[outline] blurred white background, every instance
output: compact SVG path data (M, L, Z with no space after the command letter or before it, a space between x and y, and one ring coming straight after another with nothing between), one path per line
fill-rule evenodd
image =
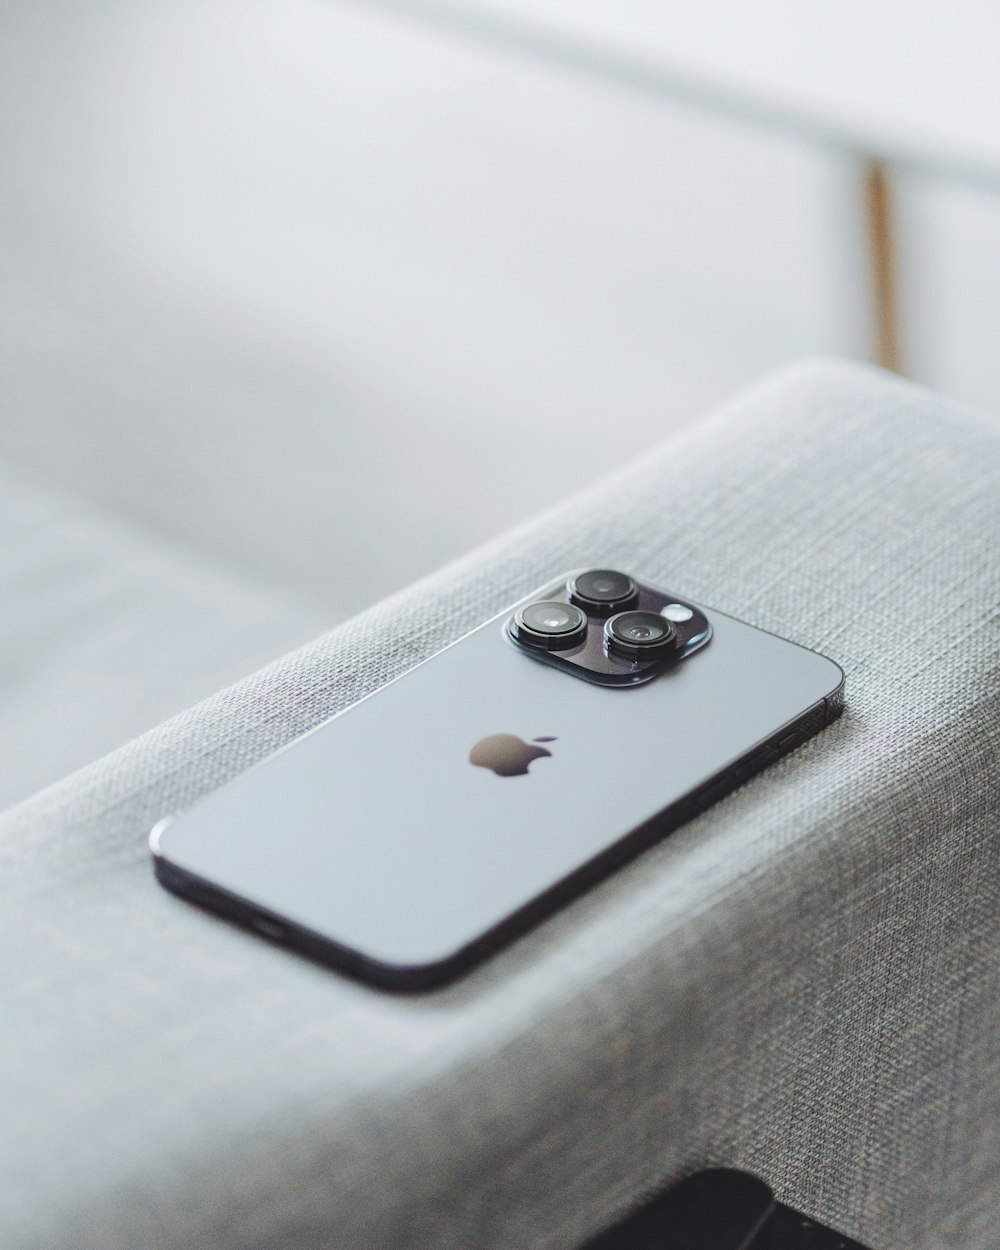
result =
M83 498L284 606L294 625L275 647L360 608L629 459L770 368L810 352L870 357L873 339L858 156L824 142L652 95L395 9L337 0L8 0L0 49L0 405L0 459L27 481ZM897 178L904 355L912 376L989 408L1000 408L1000 371L994 346L1000 301L1000 195L921 174ZM169 692L114 728L116 739L194 696L166 673ZM195 694L244 672L219 641L220 663ZM5 628L15 630L19 602L8 596ZM240 654L244 668L274 652L264 650Z
M294 0L289 3L102 3L55 7L43 0L7 18L5 108L4 264L4 336L8 349L0 455L281 582L337 615L361 607L632 456L773 365L810 351L864 352L869 336L859 270L854 172L845 161L804 144L656 101L360 5Z

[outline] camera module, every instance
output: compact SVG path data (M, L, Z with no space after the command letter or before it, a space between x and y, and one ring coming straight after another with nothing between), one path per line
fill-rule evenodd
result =
M607 616L633 606L638 601L638 587L633 577L615 570L597 569L587 571L571 579L568 589L571 601L591 614Z
M517 610L509 631L517 642L527 646L547 650L565 650L577 646L585 640L587 632L587 615L576 605L554 601L540 601Z
M646 661L663 658L676 650L677 632L674 624L657 613L646 611L625 611L612 617L605 623L605 644L610 655L634 661Z

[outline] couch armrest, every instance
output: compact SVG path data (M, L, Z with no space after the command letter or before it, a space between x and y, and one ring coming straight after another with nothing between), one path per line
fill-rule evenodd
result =
M604 482L332 632L14 810L0 824L0 940L3 946L1 1243L12 1250L295 1247L573 1247L667 1179L707 1163L743 1167L767 1177L780 1198L884 1250L996 1244L1000 1099L997 819L1000 425L897 380L860 367L813 362L784 373ZM593 561L617 563L839 659L848 674L848 710L836 724L449 990L410 1000L378 994L257 940L168 895L153 883L145 842L149 826L454 638L551 574Z

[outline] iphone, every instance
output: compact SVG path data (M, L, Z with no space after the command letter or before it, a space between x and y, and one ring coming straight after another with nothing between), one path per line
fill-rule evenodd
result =
M574 571L553 581L382 688L335 716L190 808L160 821L150 835L155 871L162 885L265 936L378 986L416 990L443 982L468 967L824 727L842 710L844 674L833 660L615 568Z

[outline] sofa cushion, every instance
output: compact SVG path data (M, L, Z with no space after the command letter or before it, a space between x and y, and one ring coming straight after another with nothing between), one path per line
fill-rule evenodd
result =
M32 794L313 635L322 622L319 613L274 588L266 587L81 501L36 482L9 466L0 465L0 740L4 763L0 778L0 809Z
M708 1163L746 1168L768 1179L780 1199L883 1250L996 1244L1000 1094L997 812L1000 431L992 421L871 369L813 362L774 378L637 463L179 717L11 812L0 824L0 939L4 953L2 1054L3 1176L0 1243L15 1250L162 1248L316 1250L325 1247L573 1247L667 1180ZM837 658L848 672L843 719L449 989L410 999L375 992L257 939L167 894L154 884L145 841L150 825L426 656L549 576L588 562L618 565Z

